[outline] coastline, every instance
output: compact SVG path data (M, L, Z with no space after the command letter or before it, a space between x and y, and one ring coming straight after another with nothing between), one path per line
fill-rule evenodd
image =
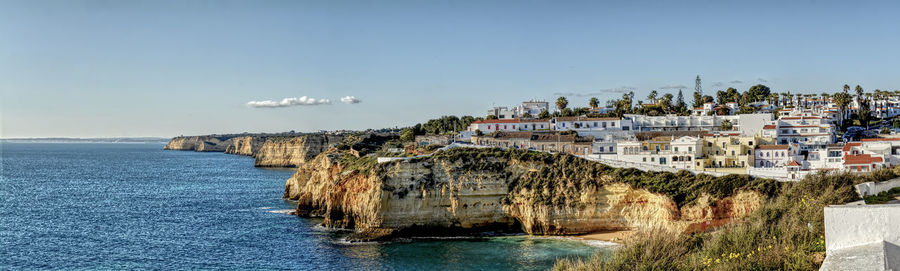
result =
M570 238L578 240L590 242L591 241L600 241L620 245L631 238L632 238L635 232L634 230L612 230L608 231L604 231L574 236Z

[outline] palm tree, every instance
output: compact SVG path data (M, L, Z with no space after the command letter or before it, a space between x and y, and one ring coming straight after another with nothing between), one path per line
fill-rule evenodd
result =
M599 105L599 101L596 97L592 97L589 101L589 105L593 108L597 108Z
M848 91L849 93L850 87L850 86L846 84L843 87L843 92L847 93Z
M556 101L556 103L555 103L559 111L561 111L566 108L568 104L568 100L564 97L559 97Z
M839 107L841 115L841 118L842 122L845 117L846 117L844 111L847 105L851 102L851 97L849 96L851 95L846 92L842 92L833 95L833 100L835 104Z

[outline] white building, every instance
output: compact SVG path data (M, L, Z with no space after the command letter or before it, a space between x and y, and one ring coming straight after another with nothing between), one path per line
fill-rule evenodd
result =
M574 130L580 133L584 132L609 130L620 131L627 131L631 130L631 121L626 119L605 117L603 118L575 117L559 117L551 119L551 123L553 126L553 130L560 131Z
M723 123L726 119L731 123L733 131L738 131L745 136L752 136L757 135L765 124L772 121L773 115L769 113L762 114L744 114L729 116L679 116L670 114L665 116L650 116L630 114L625 115L625 119L630 119L633 123L633 130L638 131L720 131Z
M642 141L630 140L617 142L616 147L616 154L613 159L624 162L681 169L696 169L694 161L702 157L702 140L697 137L684 136L676 139L669 137L658 137L650 140Z
M513 119L518 118L517 112L516 112L515 108L511 109L507 107L503 106L504 107L494 107L486 112L488 116L492 115L495 116L499 119Z
M798 144L789 144L787 145L757 145L754 151L755 159L755 167L762 168L778 168L787 166L792 161L802 160Z
M505 131L509 132L514 131L519 131L520 123L519 119L496 119L494 120L479 120L474 122L470 124L468 131L474 132L479 131L485 134L500 131Z
M549 110L549 103L545 101L535 100L523 101L520 105L511 108L504 106L493 107L493 108L487 111L487 115L493 115L500 119L513 119L525 117L526 113L536 118L541 112Z
M479 130L483 133L486 134L498 131L512 132L515 131L548 131L552 128L549 120L530 119L526 120L514 119L498 119L496 120L482 120L471 123L467 131L472 132Z

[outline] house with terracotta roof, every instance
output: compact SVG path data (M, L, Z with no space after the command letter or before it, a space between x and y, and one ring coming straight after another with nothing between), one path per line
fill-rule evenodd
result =
M579 132L579 134L586 133L593 131L606 131L610 130L615 131L630 131L632 127L631 120L613 117L605 117L595 118L580 116L575 117L557 117L550 120L553 130L558 131L564 131L573 130Z
M850 172L870 172L876 169L883 168L887 167L883 157L879 157L868 154L855 154L851 155L848 155L844 157L843 169Z
M519 119L495 119L491 120L479 120L472 122L467 130L471 132L479 131L485 134L501 131L513 132L514 131L519 131L519 127L521 123Z
M493 135L475 136L472 137L472 143L477 145L503 148L518 149L523 149L548 152L557 152L578 155L587 155L593 153L592 148L593 138L589 137L581 137L574 135L567 135L547 133L527 132L517 131L519 132L500 132Z

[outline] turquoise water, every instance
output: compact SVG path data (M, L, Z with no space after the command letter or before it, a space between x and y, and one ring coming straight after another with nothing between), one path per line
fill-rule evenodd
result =
M549 268L559 257L587 257L600 249L580 242L563 239L519 236L461 239L414 239L383 243L347 244L341 241L342 233L324 230L318 227L319 220L298 218L284 213L293 208L293 203L281 199L285 180L292 174L292 170L253 168L253 158L233 155L162 150L159 144L15 144L3 143L0 147L2 162L0 178L0 269L269 269L312 270L541 270Z

